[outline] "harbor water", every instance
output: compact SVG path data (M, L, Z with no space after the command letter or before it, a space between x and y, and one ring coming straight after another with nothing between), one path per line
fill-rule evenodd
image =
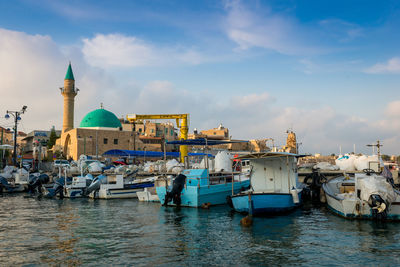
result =
M379 223L368 221L352 221L343 219L332 214L325 208L306 205L300 210L285 216L261 218L255 218L252 226L246 228L239 224L244 215L233 213L228 206L213 207L206 209L163 207L158 203L143 203L135 200L49 199L31 198L23 194L0 196L0 266L187 266L209 265L214 266L264 266L268 265L295 266L339 266L343 265L358 266L400 266L400 223Z

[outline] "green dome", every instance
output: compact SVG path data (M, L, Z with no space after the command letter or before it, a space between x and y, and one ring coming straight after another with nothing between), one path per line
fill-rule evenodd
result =
M104 127L115 128L122 127L121 123L117 117L111 112L104 109L98 109L88 113L82 120L80 124L80 127Z

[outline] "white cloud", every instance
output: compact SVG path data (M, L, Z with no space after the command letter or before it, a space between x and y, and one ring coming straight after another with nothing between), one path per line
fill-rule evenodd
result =
M110 34L108 35L98 34L92 39L83 39L84 46L82 50L86 60L92 66L128 67L145 66L154 64L157 59L155 50L152 46L137 38L126 36L119 34Z
M241 108L255 108L263 105L267 103L271 100L273 100L268 93L265 92L261 94L251 94L243 96L233 96L232 95L230 104L237 106Z
M400 73L400 59L399 57L395 57L390 59L385 63L378 63L371 67L365 70L365 72L374 74L383 73Z
M400 100L396 100L389 103L388 104L385 110L385 114L389 117L393 118L397 118L400 119Z
M339 19L328 19L316 22L300 23L295 16L288 11L276 12L263 4L256 2L257 4L253 5L248 1L227 1L225 7L227 14L223 27L224 31L228 38L237 44L237 51L247 50L251 48L263 48L287 55L313 55L338 51L333 44L338 44L342 46L364 35L364 31L362 27Z
M101 101L103 90L111 87L112 79L105 73L100 70L92 68L82 61L82 57L78 49L63 49L48 36L38 35L31 35L21 32L12 31L0 28L0 72L2 76L0 83L0 108L0 118L5 114L6 110L18 110L24 105L28 106L27 112L22 116L19 129L28 132L35 129L49 129L54 125L58 130L62 126L62 97L59 89L63 84L68 65L68 60L71 59L77 87L81 90L76 98L75 111L75 123L79 123L79 120L87 110L82 110L82 107L98 107ZM0 124L8 127L12 126L12 122L1 118Z
M332 107L301 107L289 106L279 99L275 100L268 92L255 93L243 87L242 95L227 95L223 101L216 99L214 92L200 91L195 92L180 88L171 82L157 80L141 84L133 80L117 79L106 69L101 69L87 64L83 59L81 51L75 47L68 49L60 48L49 36L35 35L0 29L0 72L2 76L0 83L1 105L0 116L8 109L17 110L24 105L28 105L28 111L23 116L20 125L20 130L49 129L53 124L60 130L62 123L62 97L58 88L62 86L68 62L71 58L77 87L81 90L76 98L75 107L75 121L77 125L86 113L96 108L103 102L105 107L119 116L131 113L190 113L191 128L206 129L216 127L222 122L229 129L233 138L250 139L271 137L276 139L276 144L283 144L285 140L285 131L292 127L302 145L302 151L310 152L335 153L339 145L351 151L354 143L359 147L377 140L382 140L384 145L384 153L397 153L400 149L399 143L394 141L400 138L399 100L390 102L382 115L382 119L376 122L346 114L341 114ZM12 123L0 118L0 125L9 127Z
M260 47L270 49L285 54L296 54L300 49L302 50L307 48L302 46L301 42L297 37L296 26L289 18L272 14L269 12L263 17L259 16L256 12L251 11L239 1L233 1L227 3L226 8L228 12L225 28L227 36L239 45L239 50L245 50L254 47ZM296 46L292 41L296 40Z
M158 66L183 64L196 65L212 60L198 51L191 47L189 48L179 46L175 47L163 47L157 46L133 36L129 36L121 34L97 34L93 39L83 38L83 47L82 51L87 62L92 66L104 68L121 67L125 68L129 67Z

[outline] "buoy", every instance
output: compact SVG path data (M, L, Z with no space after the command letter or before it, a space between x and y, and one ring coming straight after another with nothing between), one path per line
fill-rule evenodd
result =
M211 205L211 203L207 202L209 203L203 203L201 206L201 208L205 209L209 209L209 208Z
M322 203L326 203L326 197L325 192L321 187L320 190L320 202Z
M292 193L293 203L294 203L296 204L300 202L299 199L298 193L296 189L293 187L290 191L291 195Z
M245 217L240 220L240 224L243 226L247 227L251 226L253 221L252 216L249 215Z

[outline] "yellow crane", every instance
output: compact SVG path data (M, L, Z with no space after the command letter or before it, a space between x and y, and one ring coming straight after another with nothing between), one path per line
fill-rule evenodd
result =
M188 138L188 122L189 114L158 114L144 115L132 114L128 114L126 118L129 122L134 123L138 120L155 119L176 119L177 128L181 129L180 130L180 134L179 139L183 140L187 140ZM185 162L185 158L188 154L188 150L187 145L181 145L180 147L181 161L183 163Z

